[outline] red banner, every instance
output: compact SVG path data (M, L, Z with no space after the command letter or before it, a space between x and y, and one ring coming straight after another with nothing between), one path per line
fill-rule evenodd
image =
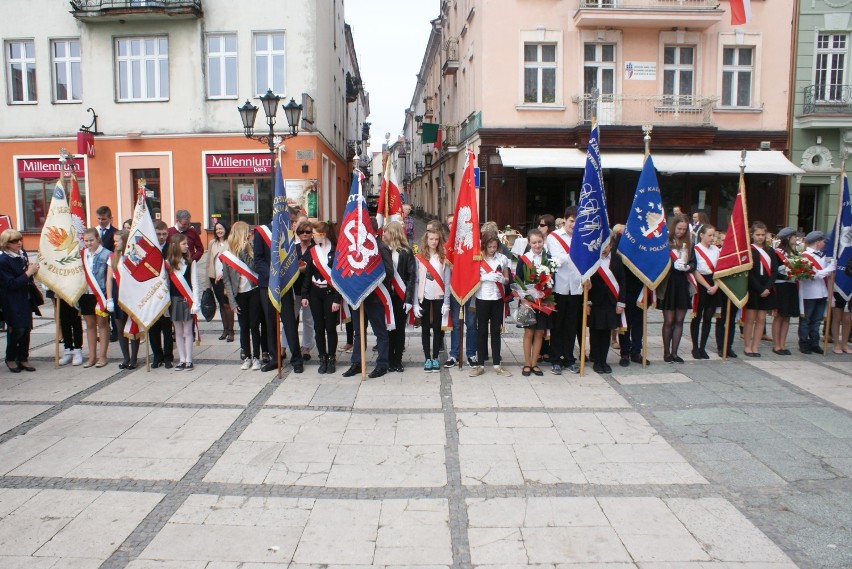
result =
M17 172L19 178L39 178L54 179L59 178L60 174L61 166L57 158L22 158L17 160ZM78 178L85 178L86 174L84 161L80 159L68 161L64 174L70 177L71 167Z
M252 173L265 174L269 174L272 172L270 155L267 153L254 153L250 154L210 154L206 155L205 164L207 175L226 174L248 174Z

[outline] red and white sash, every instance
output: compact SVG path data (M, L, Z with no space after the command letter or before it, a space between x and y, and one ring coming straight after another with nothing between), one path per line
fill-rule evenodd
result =
M432 264L432 263L421 254L417 254L418 259L427 271L433 278L435 282L440 288L442 293L445 291L445 284L442 276L439 272Z
M140 328L129 313L123 330L124 336L135 339L140 332ZM119 294L120 296L121 280L121 272L117 270L113 270L113 278L119 290ZM109 258L111 265L114 254L111 254Z
M259 232L261 236L267 245L271 248L272 237L272 233L270 228L265 225L260 225L254 229Z
M509 304L506 300L507 294L506 288L502 280L494 283L498 290L499 294L504 303L503 319L510 314ZM499 267L493 267L488 263L486 259L482 259L480 266L481 270L485 272L485 274L494 273L499 274L502 278L503 273L502 270L498 270Z
M376 293L383 307L386 326L388 331L392 331L395 330L396 326L392 303L391 297L390 293L383 283L379 283L376 289Z
M258 280L258 274L254 271L244 262L235 255L229 251L223 251L218 257L220 261L243 276L253 284L257 286Z
M597 273L600 276L612 295L616 302L618 302L620 287L618 281L608 265L601 263L598 268Z
M393 275L391 284L394 292L399 300L405 303L407 288L405 283L398 271L397 267L394 267ZM413 310L409 310L408 315L408 324L414 325L415 318Z
M710 258L704 250L700 246L696 246L695 249L696 254L700 255L702 259L705 263L712 273L715 273L716 268L716 264L712 262Z
M107 313L105 292L98 285L97 280L92 272L92 267L88 259L94 255L87 247L84 251L84 263L83 261L84 274L88 287L90 293L95 295L96 301L96 309L102 313L106 314Z
M330 272L330 268L328 264L328 257L327 253L322 256L319 255L317 246L315 246L310 249L310 253L315 267L325 281L330 287L332 283Z
M553 232L549 234L559 243L561 247L565 250L566 254L570 254L570 244L563 239L557 232Z
M647 306L650 308L656 305L656 292L652 289L648 289L648 302ZM639 294L637 298L636 305L639 308L643 308L643 301L644 291L648 288L643 286L640 290Z
M768 253L762 248L752 243L752 248L759 254L760 262L766 275L771 275L771 259Z
M183 274L178 272L177 268L173 271L169 270L169 277L172 284L176 287L178 291L187 303L190 312L194 306L193 294L193 290L191 286L186 280ZM196 314L192 314L193 326L193 333L196 343L200 345L201 337ZM190 272L194 276L197 266L194 262L190 261ZM198 279L191 277L194 282Z
M695 276L690 272L686 272L686 276L690 283L694 288L697 293L697 289L698 290L697 286L697 282ZM673 262L680 260L679 255L675 251L670 249L670 255Z

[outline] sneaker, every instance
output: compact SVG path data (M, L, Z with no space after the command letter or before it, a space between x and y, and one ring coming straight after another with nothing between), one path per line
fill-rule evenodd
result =
M184 369L186 371L190 371L194 369L194 366L192 362L189 362L185 364Z
M499 366L493 366L493 369L496 374L500 376L507 377L512 376L511 372L510 372L501 366L497 365Z
M476 359L472 356L468 356L467 361L467 363L469 367L473 367L477 365Z
M260 371L262 366L261 360L255 357L252 361L251 369L255 371Z
M241 370L248 370L251 368L252 362L250 359L246 358L247 359L244 359L242 364L241 366Z
M424 364L423 371L427 373L431 373L432 371L432 360L430 359L426 359Z
M186 364L183 362L181 362L175 366L174 367L175 371L181 371L185 370Z
M79 366L83 364L83 360L82 349L74 349L72 357L72 366Z
M450 357L445 361L444 366L446 368L450 368L455 367L458 363L456 359L452 357Z
M580 370L580 366L576 363L573 363L566 367L566 369L571 372L575 374L579 374Z
M484 367L482 366L472 366L468 374L469 377L476 377L484 374Z
M552 373L555 375L561 375L562 373L562 368L560 364L558 363L553 363L552 366Z
M72 362L73 357L73 353L71 349L65 349L62 355L59 360L58 365L63 366L68 364Z

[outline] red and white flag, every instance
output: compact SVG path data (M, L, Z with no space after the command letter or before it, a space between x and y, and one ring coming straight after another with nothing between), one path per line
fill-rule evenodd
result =
M750 0L730 0L731 12L731 25L742 25L751 21L752 16Z
M138 199L134 212L129 236L124 253L124 257L119 267L121 281L118 303L127 314L137 323L141 330L147 330L167 309L170 302L168 274L151 216L146 204L144 188L140 188Z
M377 221L380 234L387 222L396 221L402 222L402 200L398 182L395 170L392 166L390 158L386 162L386 166L379 193L378 204Z
M451 292L461 306L473 295L480 285L480 228L474 176L475 157L473 151L467 151L465 166L454 212L454 220L446 246L447 261L453 268L450 282Z

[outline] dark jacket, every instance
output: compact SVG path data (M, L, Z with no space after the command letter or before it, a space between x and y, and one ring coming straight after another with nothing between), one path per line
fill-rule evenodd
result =
M110 224L110 226L106 229L101 237L101 243L103 247L111 252L114 251L114 236L118 229ZM100 236L100 226L96 227Z
M316 247L315 245L308 249L306 253L306 268L304 272L301 289L293 292L298 292L302 299L307 299L314 279L327 285L333 292L334 297L333 302L341 303L341 295L333 288L332 283L326 281L317 267L313 259L312 252ZM332 245L329 250L327 258L327 263L329 267L334 267L335 247ZM319 248L315 251L319 254Z
M271 265L271 251L269 246L264 239L261 233L260 226L257 226L254 231L253 245L254 253L254 269L258 274L258 287L268 288L269 282L269 277Z
M0 306L2 306L5 321L10 328L32 329L32 308L29 296L29 286L32 281L25 273L28 263L25 252L23 257L13 257L4 253L0 253L0 288L2 292L0 296Z
M410 250L404 249L400 249L397 267L397 270L406 288L404 303L414 305L414 296L417 285L416 263L414 255ZM398 298L395 293L392 293L392 298L396 299Z
M752 251L753 263L752 269L749 272L749 291L759 295L765 291L772 289L777 278L780 259L778 257L772 249L764 249L770 261L770 270L767 272L761 260L762 256L758 251Z

